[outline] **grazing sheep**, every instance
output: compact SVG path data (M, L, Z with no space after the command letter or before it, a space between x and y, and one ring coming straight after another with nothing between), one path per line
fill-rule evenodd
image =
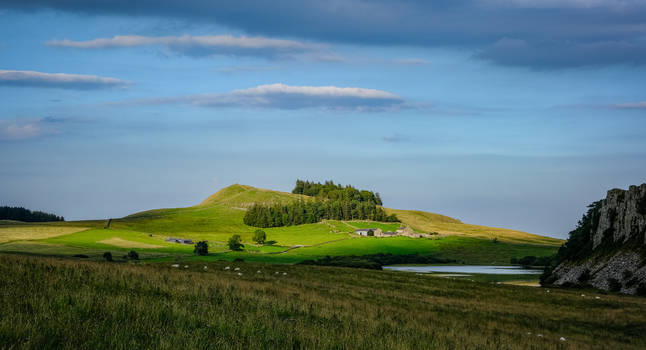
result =
M206 270L209 268L206 266L204 266L203 269Z
M188 267L188 265L185 265L184 268L187 269Z
M566 338L564 337L560 337L560 341L566 341Z
M243 274L239 272L237 274L238 276L242 276Z
M238 267L234 268L234 271L239 271L240 269L241 268Z
M230 267L228 266L223 269L225 270L230 270Z
M287 275L287 273L285 272L283 272L283 276Z
M256 272L259 274L262 272L259 270Z
M171 265L171 267L175 268L179 268L179 264L175 264Z

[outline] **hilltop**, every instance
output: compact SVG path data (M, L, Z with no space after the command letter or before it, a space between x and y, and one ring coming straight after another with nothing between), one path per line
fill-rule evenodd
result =
M244 258L244 260L292 263L323 256L362 255L382 253L403 254L430 254L467 263L484 264L509 264L510 259L529 255L542 256L554 254L562 241L519 231L468 224L447 216L420 211L383 208L389 214L395 213L401 222L391 223L384 222L327 220L310 224L265 228L268 239L272 244L260 246L253 243L251 238L256 227L245 225L243 219L248 209L257 204L272 205L314 201L313 197L237 184L222 189L193 206L182 208L155 209L132 214L122 218L112 219L107 228L107 221L86 221L33 224L3 224L0 231L0 251L22 252L51 255L80 254L99 257L104 251L112 251L121 256L125 250L135 249L146 257L167 257L179 254L191 259L225 259ZM363 228L378 228L384 231L394 231L402 225L421 233L432 233L432 238L415 239L401 236L388 238L358 237L353 231ZM165 241L167 237L188 238L194 241L207 240L211 254L207 257L192 257L193 246ZM230 252L225 242L234 234L240 235L246 248L241 252Z

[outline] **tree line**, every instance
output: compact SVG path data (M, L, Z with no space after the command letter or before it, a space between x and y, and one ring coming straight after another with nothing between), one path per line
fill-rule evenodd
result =
M337 220L366 220L386 222L399 222L395 214L388 215L380 206L382 202L379 194L368 191L360 191L351 186L336 185L332 181L328 181L323 184L297 180L295 189L291 192L315 197L317 201L311 202L300 201L287 204L279 204L269 205L255 204L247 210L244 219L245 224L252 226L265 228L306 224L319 222L324 219Z
M340 184L336 184L332 181L327 181L323 184L300 180L296 180L296 185L292 192L293 193L335 201L349 201L368 202L377 205L383 205L379 193L375 193L365 190L359 190L350 185L344 186Z
M28 222L39 222L60 221L64 221L64 217L53 214L43 212L39 211L32 211L28 209L21 207L16 207L2 206L0 209L0 220L14 220Z

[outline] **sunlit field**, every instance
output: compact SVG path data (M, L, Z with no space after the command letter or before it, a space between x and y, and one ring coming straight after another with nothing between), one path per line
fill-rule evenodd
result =
M190 348L248 349L273 348L362 349L428 349L643 349L646 345L643 332L646 327L646 299L602 294L591 291L575 291L512 286L396 272L286 265L219 262L176 262L145 264L90 262L9 255L0 255L0 273L3 277L0 293L0 344L7 348L44 349L146 348L165 349Z

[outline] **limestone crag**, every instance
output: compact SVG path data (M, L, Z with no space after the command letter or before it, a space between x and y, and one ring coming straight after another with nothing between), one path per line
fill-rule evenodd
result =
M606 235L612 235L612 241L622 243L635 238L639 239L644 243L646 236L646 183L640 186L630 186L629 190L614 189L609 191L607 197L603 200L600 215L599 224L596 231L593 234L593 249L598 248Z
M598 210L598 223L592 227L589 233L592 248L587 250L585 256L562 261L552 270L550 278L551 284L560 285L581 285L630 294L646 294L646 183L639 186L630 186L629 190L613 189L608 192L607 197L601 201Z

